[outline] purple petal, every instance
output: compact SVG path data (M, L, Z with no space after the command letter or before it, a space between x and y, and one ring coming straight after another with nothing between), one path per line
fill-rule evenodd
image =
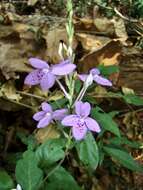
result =
M100 73L99 69L95 68L93 69L91 69L90 72L92 75L99 75Z
M40 120L37 126L37 128L43 128L49 125L49 124L52 120L52 119L51 115L46 116L48 115L46 115L43 119Z
M85 125L77 126L79 125L75 125L72 127L72 131L73 137L77 140L82 140L85 136L87 132L87 127Z
M35 68L40 69L44 69L45 68L49 69L49 65L47 64L48 63L40 59L36 58L30 58L29 61L31 65Z
M79 119L80 118L76 115L69 115L65 117L64 118L61 123L63 124L61 125L68 126L72 126L77 125L77 123Z
M51 105L45 102L44 102L40 105L42 106L42 110L46 112L52 112L52 108Z
M58 76L66 75L71 73L75 70L76 66L76 65L71 63L69 60L64 60L66 61L62 61L62 62L58 64L53 66L52 69L52 71L51 72L55 75L60 75Z
M49 72L47 73L45 73L40 82L40 85L43 91L45 91L52 87L54 85L56 77L51 73Z
M80 74L79 76L78 74L79 79L84 82L85 82L88 76L88 74Z
M90 104L87 102L83 103L82 101L77 101L79 102L76 102L75 106L75 110L76 114L82 117L86 117L90 114L91 108Z
M43 111L39 111L41 112L38 112L33 115L33 119L37 121L41 120L45 115L45 112Z
M39 84L40 81L39 80L38 73L39 75L39 70L35 70L31 72L26 76L24 83L24 84L31 85L35 85Z
M99 124L96 122L97 121L89 117L88 116L85 120L86 125L88 129L92 131L97 132L99 133L101 130Z
M94 81L99 84L105 86L112 86L111 80L110 82L108 79L107 79L103 77L96 75L94 75Z
M53 119L57 120L61 120L67 115L68 111L67 109L60 109L55 111L54 111L53 115Z

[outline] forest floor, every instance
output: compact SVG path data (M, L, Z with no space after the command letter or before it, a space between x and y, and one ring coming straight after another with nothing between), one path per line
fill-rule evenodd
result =
M28 1L3 1L0 5L0 88L0 167L5 168L9 173L13 173L16 160L19 156L19 153L25 150L26 146L24 141L26 136L34 131L35 127L32 118L32 112L31 107L38 105L41 100L31 95L34 94L38 97L43 97L47 96L37 88L30 89L23 85L23 80L26 75L31 69L28 65L28 58L32 56L38 57L51 63L55 64L59 62L60 58L58 54L59 42L67 43L67 37L65 28L66 18L66 10L64 4L56 4L56 1L42 1L30 0ZM114 84L114 91L120 90L125 94L130 92L135 93L139 96L143 97L143 30L143 21L135 19L131 20L124 16L120 12L116 11L116 15L111 18L105 17L95 5L93 9L89 8L83 16L79 15L78 10L73 19L75 31L73 48L76 56L75 61L78 66L79 72L86 72L91 68L95 67L102 63L106 66L118 66L120 71L119 73L110 76ZM108 165L104 165L98 169L94 177L89 180L84 174L84 170L81 168L76 177L78 182L90 185L90 190L143 190L143 175L135 172L131 172L126 169L116 166L112 168L108 166L115 160L111 160ZM137 141L143 141L143 107L138 107L125 104L120 100L113 97L109 98L104 98L106 95L106 89L100 88L93 91L93 97L96 97L105 111L118 110L123 111L117 121L120 125L122 132L126 134L129 139ZM143 155L142 150L129 149L130 153L139 163L143 163ZM49 96L49 99L56 100L61 95L55 88ZM43 137L37 135L39 140ZM97 95L97 90L101 93Z

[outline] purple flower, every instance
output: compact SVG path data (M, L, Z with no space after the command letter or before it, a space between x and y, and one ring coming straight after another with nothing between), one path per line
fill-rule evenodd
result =
M40 84L41 87L43 91L45 91L52 87L54 84L56 79L56 75L59 76L67 75L68 74L72 72L73 72L76 67L76 65L71 63L70 60L66 59L68 60L63 61L56 65L50 66L44 61L37 58L30 58L29 61L31 65L36 69L34 70L26 76L24 83L28 85L36 85Z
M87 77L90 75L91 75L90 79L91 77L91 82L92 84L93 80L98 84L105 86L112 86L111 80L110 82L108 79L107 79L101 76L100 77L100 73L99 69L96 68L92 69L91 69L89 73L91 74L84 74L78 75L80 80L83 80L81 81L86 82Z
M84 138L88 130L95 132L100 132L101 130L99 124L93 119L89 117L90 111L91 111L91 107L89 103L87 102L84 103L80 101L77 101L75 105L75 112L76 114L69 115L64 117L62 121L62 125L67 126L71 126L72 128L72 133L74 137L76 140L80 140Z
M42 111L40 111L34 114L33 117L34 120L38 121L37 129L38 128L43 128L47 126L51 122L54 120L62 120L67 114L67 109L61 109L54 111L53 111L51 106L49 106L51 105L45 102L44 101L41 105L42 109Z

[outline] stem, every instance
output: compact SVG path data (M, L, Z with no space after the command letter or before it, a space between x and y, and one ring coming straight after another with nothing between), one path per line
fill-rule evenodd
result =
M57 79L56 80L56 81L60 87L64 94L67 99L70 100L71 97L70 96L65 89L61 82Z
M12 103L14 103L21 106L28 108L33 110L34 108L33 107L26 104L22 103L12 100L11 100L7 98L4 97L2 98Z
M18 93L23 95L28 96L39 99L44 100L45 100L45 98L41 96L35 95L30 93L19 91L15 91Z
M87 89L88 88L83 85L82 89L81 90L74 103L72 107L74 107L74 106L76 102L81 100L83 97Z

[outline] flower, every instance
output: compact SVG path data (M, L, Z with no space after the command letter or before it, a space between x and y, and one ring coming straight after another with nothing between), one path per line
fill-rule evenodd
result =
M34 114L33 117L34 120L38 121L37 129L38 128L43 128L47 126L51 122L54 120L62 120L67 113L67 109L61 109L54 111L52 109L51 105L45 102L44 101L41 105L42 109L42 111L40 111Z
M75 103L75 113L77 114L72 114L64 117L62 121L62 125L67 126L71 126L72 128L72 132L73 136L76 140L80 140L84 138L88 130L99 133L101 130L99 125L95 120L90 117L89 116L91 109L91 107L89 103L87 102L84 103L80 101L79 101Z
M18 184L17 183L16 189L10 189L13 190L22 190L22 187Z
M105 86L112 86L111 80L110 82L108 79L107 79L101 76L100 77L100 73L99 69L95 68L93 69L91 69L89 73L90 74L84 74L78 75L80 80L81 80L86 83L87 78L88 80L89 75L91 75L90 78L90 82L92 85L93 81L93 80L98 84Z
M52 87L54 84L56 79L56 75L59 76L67 75L68 74L72 72L73 72L76 67L76 65L71 63L68 59L63 61L56 65L49 66L46 62L40 59L36 58L30 58L29 61L31 65L36 69L34 70L26 76L24 83L28 85L36 85L40 84L41 87L43 91L45 91Z

